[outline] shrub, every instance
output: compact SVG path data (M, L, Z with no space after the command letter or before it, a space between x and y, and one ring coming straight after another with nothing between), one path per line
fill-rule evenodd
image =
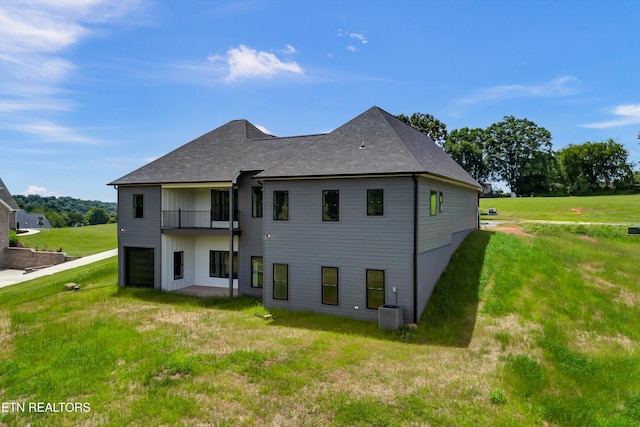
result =
M9 233L9 246L12 247L17 247L19 242L17 236L17 234L15 230L10 230Z

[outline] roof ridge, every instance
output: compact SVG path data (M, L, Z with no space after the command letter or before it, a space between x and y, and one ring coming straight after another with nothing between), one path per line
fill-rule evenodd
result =
M423 165L419 162L413 152L409 148L404 140L398 133L392 124L389 120L389 118L393 118L395 120L402 122L394 116L379 107L375 107L382 116L389 126L391 130L400 142L405 152L409 155L413 162L417 170L423 169Z

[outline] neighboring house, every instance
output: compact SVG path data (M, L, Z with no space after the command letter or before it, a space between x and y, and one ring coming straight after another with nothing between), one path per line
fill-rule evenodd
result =
M36 228L52 228L52 227L45 214L41 213L27 213L22 209L17 212L17 223L21 229Z
M16 213L19 209L18 204L12 196L2 180L0 178L0 268L5 267L5 248L9 248L9 229L16 229Z
M482 187L429 138L375 106L329 134L278 138L264 133L245 120L232 121L111 183L118 188L119 258L119 282L121 286L147 286L169 291L193 285L234 287L241 294L261 296L265 306L317 312L374 321L380 304L396 304L403 308L404 322L417 322L450 256L470 231L477 229L477 200Z

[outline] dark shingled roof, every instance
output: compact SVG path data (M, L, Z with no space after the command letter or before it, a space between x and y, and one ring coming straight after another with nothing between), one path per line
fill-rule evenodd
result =
M8 190L1 178L0 179L0 200L1 200L6 204L13 210L19 210L20 208L19 206Z
M212 182L230 182L240 171L261 171L255 178L313 177L412 173L433 175L473 186L480 190L481 186L427 136L405 124L393 116L377 107L373 107L329 134L279 138L265 134L245 120L233 121L181 147L161 158L111 183L110 185Z

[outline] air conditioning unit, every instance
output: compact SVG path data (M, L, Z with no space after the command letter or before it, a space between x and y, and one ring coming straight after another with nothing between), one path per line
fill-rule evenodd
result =
M378 327L381 329L396 330L400 328L403 324L403 312L402 307L395 305L383 305L378 308Z

